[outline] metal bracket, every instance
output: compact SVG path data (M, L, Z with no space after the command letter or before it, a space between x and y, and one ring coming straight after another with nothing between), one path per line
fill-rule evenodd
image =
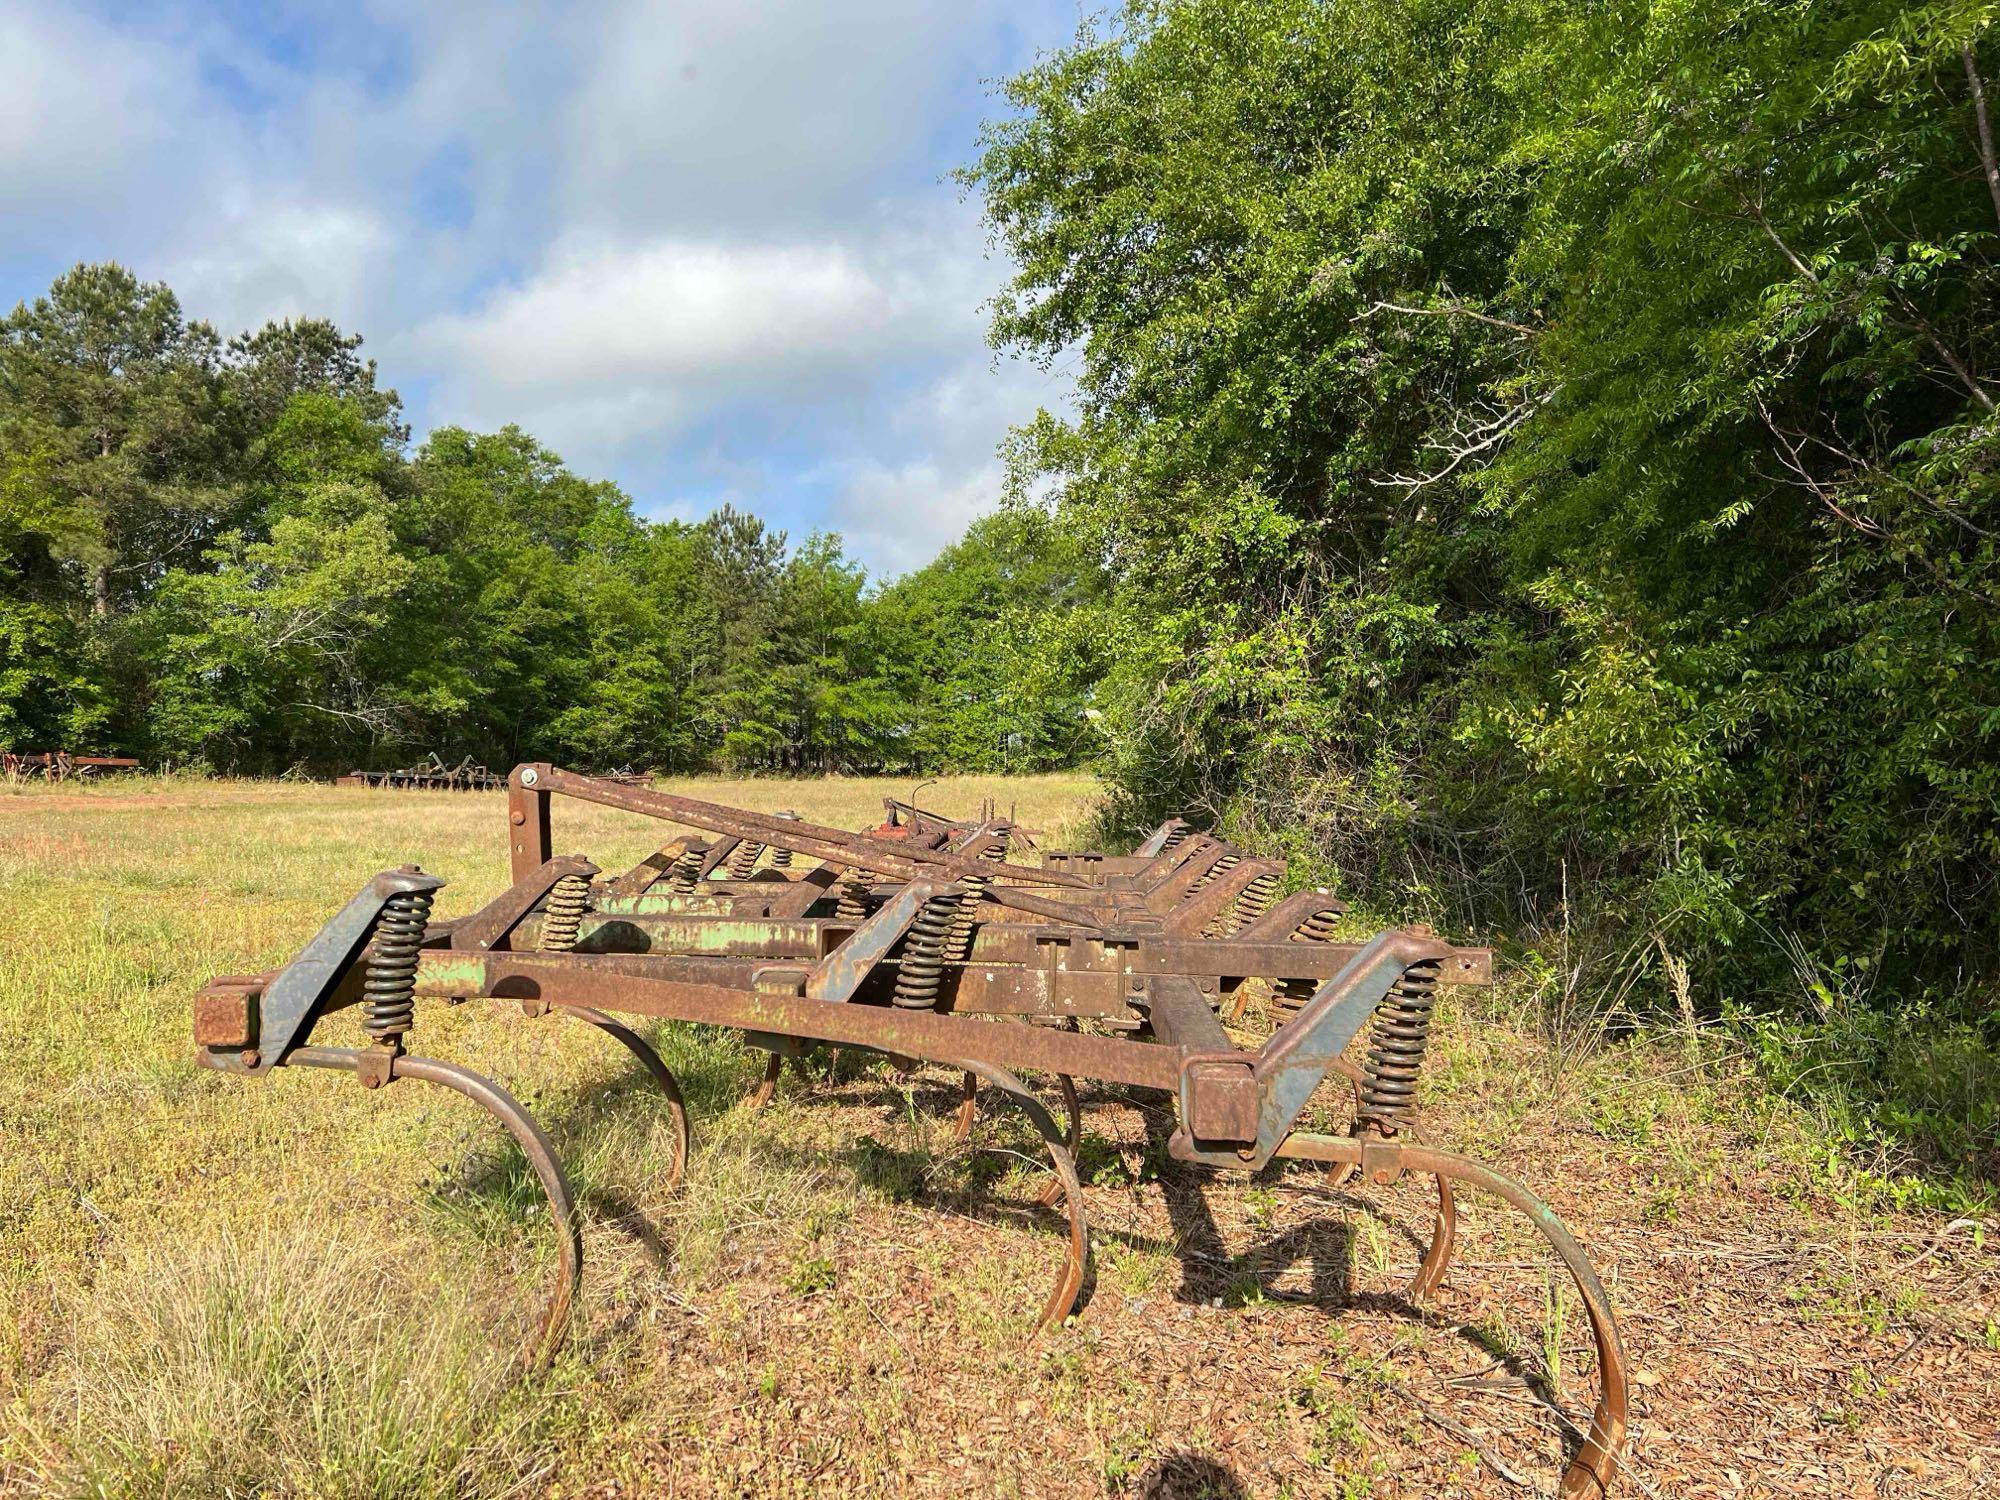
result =
M850 936L815 966L804 991L809 998L839 1002L850 1000L870 972L905 933L934 892L933 884L918 879L905 886L897 895L858 926Z
M410 867L377 874L349 903L310 940L298 957L276 974L264 988L259 999L254 1052L242 1060L242 1071L261 1076L280 1065L293 1046L304 1039L322 1002L334 990L368 942L376 920L393 894L436 890L445 885L443 880Z
M506 950L511 933L560 880L573 874L593 879L600 871L598 866L581 855L553 857L523 877L484 908L459 922L452 931L451 948L461 951Z
M1180 1124L1168 1143L1175 1158L1240 1169L1259 1170L1274 1156L1321 1081L1411 964L1436 957L1444 945L1403 931L1384 932L1356 953L1335 977L1323 984L1298 1015L1272 1035L1246 1071L1243 1053L1189 1052L1182 1057L1179 1088ZM1229 1133L1205 1137L1205 1130Z

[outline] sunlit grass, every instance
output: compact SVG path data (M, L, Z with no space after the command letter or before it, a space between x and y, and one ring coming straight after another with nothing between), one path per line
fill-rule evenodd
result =
M754 1122L736 1106L757 1065L732 1033L660 1027L656 1040L688 1092L701 1144L682 1187L664 1187L671 1146L655 1098L625 1052L587 1027L480 1006L422 1011L411 1046L499 1078L547 1123L586 1210L590 1289L571 1360L537 1381L514 1378L511 1360L551 1257L544 1209L524 1166L483 1114L439 1091L404 1085L370 1096L332 1076L279 1074L261 1085L219 1078L193 1066L189 1000L207 978L281 965L374 872L412 861L446 878L439 915L468 911L507 884L504 797L145 778L113 783L0 789L0 1486L97 1494L445 1495L537 1490L567 1467L611 1464L590 1433L609 1409L598 1383L571 1381L578 1361L617 1365L630 1328L724 1275L732 1236L747 1226L798 1225L803 1261L834 1259L819 1243L854 1200L855 1181L809 1111L779 1106ZM852 827L871 826L907 782L700 779L667 784L687 794ZM1084 814L1095 788L1086 777L954 778L925 789L925 805L966 815L990 795L1059 842ZM615 869L656 848L674 830L628 814L558 802L555 841ZM351 1016L327 1029L350 1040Z

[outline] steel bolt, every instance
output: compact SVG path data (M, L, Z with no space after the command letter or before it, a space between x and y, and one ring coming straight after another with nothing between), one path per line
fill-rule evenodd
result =
M525 787L531 787L537 784L539 779L537 770L528 767L520 773L520 784Z
M240 1052L240 1061L245 1067L254 1068L260 1064L261 1054L257 1048L246 1048Z

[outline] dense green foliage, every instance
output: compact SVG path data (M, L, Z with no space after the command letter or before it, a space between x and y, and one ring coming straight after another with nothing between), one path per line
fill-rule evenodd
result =
M1020 270L994 318L995 343L1079 369L1078 412L1022 434L1020 481L1053 487L1064 524L1115 561L1116 652L1102 697L1115 777L1135 817L1202 802L1329 864L1390 906L1505 929L1560 925L1614 990L1691 971L1708 1009L1788 993L1986 1008L2000 935L2000 580L1995 574L2000 177L1979 99L1999 62L1991 4L1785 0L1137 0L1006 87L1009 104L967 176Z
M1099 582L1043 517L993 517L929 566L872 593L836 537L816 535L794 549L755 519L726 509L697 525L645 521L613 485L580 479L525 433L438 429L411 453L398 399L358 355L359 340L320 322L283 323L228 342L184 316L171 292L110 265L65 274L45 297L0 321L0 749L135 752L152 759L255 771L395 764L424 749L506 765L526 756L662 768L993 770L1070 763L1088 738L1081 675L1033 680L1014 661L1049 609L1090 598Z

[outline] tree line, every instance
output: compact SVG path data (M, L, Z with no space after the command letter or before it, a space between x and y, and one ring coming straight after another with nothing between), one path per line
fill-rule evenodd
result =
M1823 1015L1866 1000L1963 1017L1993 1045L2000 930L2000 420L2000 167L1993 138L1994 6L1951 0L1131 0L1013 81L965 179L1020 268L991 325L995 343L1077 371L1075 417L1044 417L1018 440L1017 482L1053 491L1064 526L1115 563L1113 657L1101 691L1112 776L1135 823L1177 806L1205 806L1325 864L1392 911L1427 912L1474 929L1565 934L1564 987L1585 960L1601 993L1688 991L1699 1009L1784 994Z
M108 264L79 266L0 322L0 748L134 753L152 761L253 773L391 766L426 750L507 765L522 757L671 769L985 771L1069 764L1090 746L1088 653L1041 651L1067 604L1088 604L1102 573L1047 516L1022 508L982 520L929 566L874 587L832 534L796 542L727 506L698 524L643 519L616 485L579 476L525 432L440 428L413 447L400 403L354 336L320 320L282 321L228 340L184 314L172 291ZM1069 666L1028 670L1028 656Z

